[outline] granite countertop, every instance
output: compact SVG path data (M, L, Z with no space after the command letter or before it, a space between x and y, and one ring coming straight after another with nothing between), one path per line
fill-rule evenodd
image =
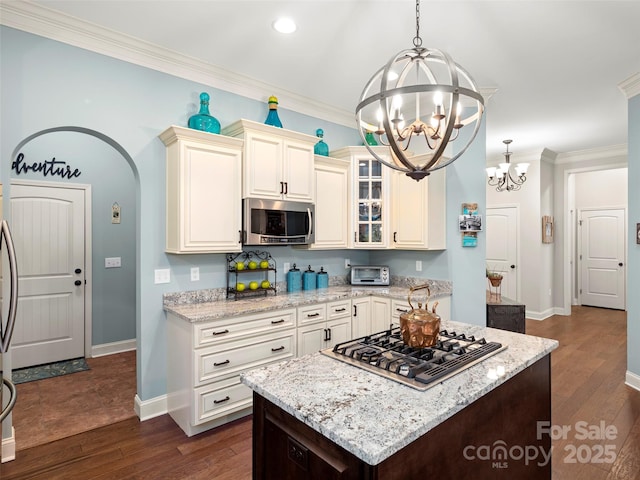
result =
M426 433L477 399L486 394L558 347L557 341L495 329L454 322L443 322L442 328L460 331L502 343L507 349L490 357L425 391L418 390L317 353L246 372L241 377L242 382L259 394L370 465L376 465Z
M293 293L284 292L277 295L262 296L236 300L199 301L181 303L177 302L169 303L165 302L164 310L192 323L204 322L223 318L297 307L311 304L372 295L398 299L406 301L409 290L407 286L362 287L347 285L340 285L322 289L318 289ZM442 281L431 281L433 286L430 299L435 300L444 296L451 295L451 283ZM415 292L412 296L412 300L424 302L426 297L425 290Z

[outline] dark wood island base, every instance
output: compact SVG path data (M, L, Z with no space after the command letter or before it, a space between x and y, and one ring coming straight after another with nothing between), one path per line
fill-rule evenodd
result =
M551 479L551 440L547 432L551 418L550 355L547 355L377 465L369 465L269 401L254 392L253 414L253 478L257 480L309 480L348 479L377 480L433 478L486 479ZM430 405L416 405L416 408L428 409Z

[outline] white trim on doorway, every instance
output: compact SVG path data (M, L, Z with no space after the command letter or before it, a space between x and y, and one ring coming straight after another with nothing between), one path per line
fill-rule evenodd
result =
M91 213L92 201L92 192L91 185L87 184L54 182L48 182L33 180L20 180L11 178L10 185L72 189L83 190L85 194L85 230L84 234L85 242L85 278L86 282L85 286L84 337L84 347L85 357L91 358L92 354L92 252L92 217Z
M571 307L575 292L574 276L576 265L574 254L575 248L574 223L577 219L577 213L575 209L575 191L569 177L575 174L595 171L608 170L628 167L626 160L626 147L617 149L610 147L608 155L606 151L588 152L576 152L575 157L565 155L563 160L556 162L556 168L571 162L580 160L578 153L582 153L582 160L587 161L601 160L601 163L584 166L576 166L562 171L563 184L562 189L563 197L562 202L563 236L561 261L563 265L562 278L564 296L562 300L562 306L556 307L559 311L559 315L571 316ZM619 160L624 154L625 160ZM607 162L607 158L614 160Z

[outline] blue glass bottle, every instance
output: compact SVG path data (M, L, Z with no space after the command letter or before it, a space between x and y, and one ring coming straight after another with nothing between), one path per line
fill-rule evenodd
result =
M314 153L318 155L328 156L329 154L329 148L327 144L323 141L323 130L319 128L319 129L316 130L316 136L320 138L320 140L315 144L314 149Z
M220 124L218 120L209 114L209 102L210 96L205 92L200 93L200 108L199 113L190 117L188 123L189 128L219 134L220 132Z
M278 105L278 100L276 96L271 96L268 101L269 111L266 119L265 124L280 128L283 127L278 115L277 107Z

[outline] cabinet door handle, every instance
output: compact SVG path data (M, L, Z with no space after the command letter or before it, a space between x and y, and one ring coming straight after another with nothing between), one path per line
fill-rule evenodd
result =
M308 319L309 318L312 318L320 316L320 314L316 312L316 313L311 314L307 314Z
M222 331L216 331L212 332L212 336L222 335L230 332L228 331L230 330L226 329Z
M281 188L279 193L282 194L284 193L284 182L280 181L282 182L280 182Z
M214 400L213 403L216 404L220 404L226 402L230 400L230 398L231 397L227 396L225 398L218 400Z
M323 341L328 341L328 329L325 328L324 331L324 336Z
M331 339L331 329L329 328L327 329L328 333L328 337L327 340L330 341Z
M216 367L225 365L230 363L230 361L228 359L222 362L214 362L213 366Z
M357 315L357 306L355 305L353 306L354 310L353 316L356 317Z
M403 313L407 313L409 311L406 309L400 308L396 308L396 311L403 312Z
M340 309L335 309L336 314L338 312L342 312L346 311L346 308L338 308Z
M271 348L272 353L273 352L276 352L284 350L286 348L283 346L279 346L281 347Z
M288 182L284 182L285 191L284 192L285 195L288 194Z
M394 232L393 237L394 244L395 243L397 243L397 232Z
M273 320L272 319L271 324L274 325L280 324L285 322L285 319L281 319L277 320Z

